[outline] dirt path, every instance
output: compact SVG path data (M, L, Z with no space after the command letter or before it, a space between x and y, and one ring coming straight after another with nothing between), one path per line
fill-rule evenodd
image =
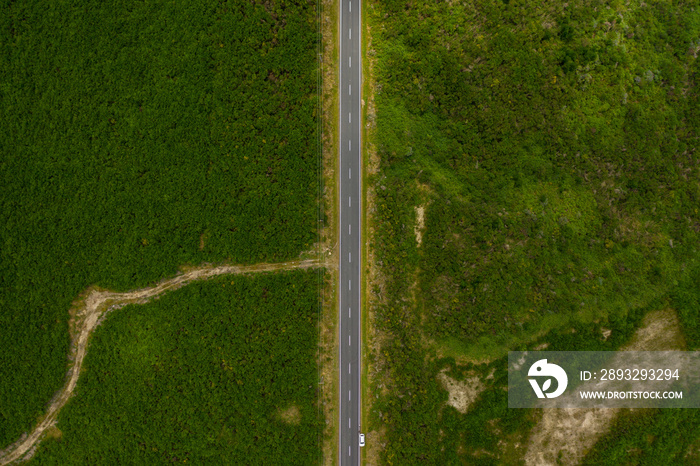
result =
M32 456L45 431L56 424L57 416L72 394L77 383L87 350L89 337L95 328L103 321L103 317L109 312L129 304L143 304L165 292L177 289L195 281L203 280L221 275L240 274L314 268L320 266L319 260L302 260L282 263L260 264L245 266L226 265L218 266L207 266L190 269L153 287L129 292L120 293L89 288L74 305L69 326L71 334L71 344L69 359L73 363L68 372L65 384L52 399L45 415L30 434L23 434L21 438L0 453L0 466L19 460L27 460Z

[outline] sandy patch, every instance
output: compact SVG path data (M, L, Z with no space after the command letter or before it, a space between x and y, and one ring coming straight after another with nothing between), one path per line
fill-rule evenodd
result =
M416 238L416 240L419 247L422 243L422 239L425 228L425 206L418 206L414 208L416 216L416 223L414 227L414 231Z
M477 376L470 376L464 381L458 381L446 375L445 373L447 369L443 369L437 376L442 385L449 393L447 404L453 407L462 414L466 413L468 408L476 399L480 393L484 390L485 386Z
M648 313L645 317L641 326L634 335L629 344L625 346L622 350L629 351L652 351L679 350L685 348L686 344L680 328L680 323L676 312L672 309L666 309Z
M299 408L295 405L293 405L283 410L279 409L277 414L282 421L288 424L294 425L298 425L301 421L301 414Z
M577 408L575 409L543 409L542 419L532 432L527 452L524 457L526 465L543 466L562 464L572 465L578 464L602 435L608 432L614 419L621 409L599 409ZM679 350L685 348L685 342L682 335L677 315L672 309L649 312L629 343L619 350L626 351L650 351Z

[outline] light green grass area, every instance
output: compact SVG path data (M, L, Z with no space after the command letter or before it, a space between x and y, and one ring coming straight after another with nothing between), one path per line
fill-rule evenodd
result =
M372 141L378 149L381 171L370 180L377 196L373 221L377 234L373 246L383 279L383 302L373 311L385 340L374 356L381 358L390 376L370 392L374 399L370 428L387 431L382 460L388 464L501 464L522 459L517 453L500 450L504 441L525 443L534 416L507 411L503 389L506 382L503 358L507 351L549 343L556 349L615 349L626 341L644 313L659 306L677 308L691 348L698 346L698 288L690 285L699 268L700 202L700 92L697 77L700 71L700 9L691 2L595 0L551 3L522 0L447 2L375 0L368 7L376 67L376 130ZM467 371L497 371L473 409L464 415L444 406L448 392L435 379L440 370L455 371L465 380ZM418 206L426 217L419 246L415 231ZM692 438L669 453L669 464L679 461ZM658 458L667 444L647 448L644 458ZM603 326L618 336L605 341L601 336ZM696 436L698 422L693 417L688 427ZM490 360L488 368L468 362Z

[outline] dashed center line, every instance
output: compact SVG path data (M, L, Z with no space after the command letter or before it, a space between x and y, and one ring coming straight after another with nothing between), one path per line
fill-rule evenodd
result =
M349 254L349 263L351 263L351 252L347 253Z
M352 31L350 27L349 32L349 39L352 39Z
M351 64L351 55L349 58L349 67L353 66Z

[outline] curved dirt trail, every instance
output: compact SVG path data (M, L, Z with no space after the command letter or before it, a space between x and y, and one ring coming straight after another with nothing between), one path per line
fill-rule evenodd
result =
M300 260L281 263L268 263L245 266L226 265L216 266L205 266L191 269L172 278L161 282L155 286L134 291L121 293L89 288L74 305L69 326L71 334L71 344L69 358L73 363L67 374L65 385L59 390L51 401L46 413L30 434L23 434L19 440L0 453L0 465L5 465L18 460L27 460L32 456L46 429L55 425L58 412L62 409L72 394L78 380L87 349L89 336L102 321L102 317L109 311L131 304L143 304L165 292L174 290L193 282L221 275L269 272L321 267L319 260Z

